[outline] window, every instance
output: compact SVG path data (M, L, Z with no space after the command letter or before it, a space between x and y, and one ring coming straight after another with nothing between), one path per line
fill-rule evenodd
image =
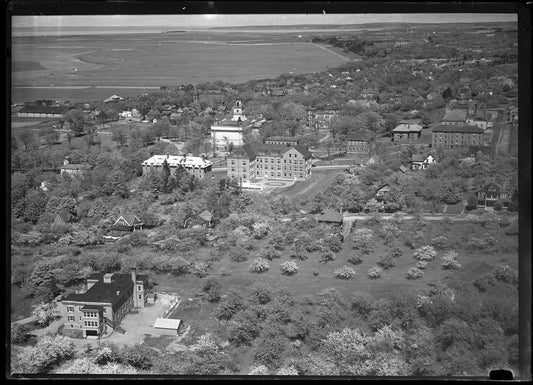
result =
M138 299L142 299L142 295L138 295Z
M75 321L75 317L73 316L69 316L67 317L68 321L74 322Z
M67 306L67 312L74 312L74 306Z
M142 291L142 289L143 291L142 286L137 286L137 290L140 291Z

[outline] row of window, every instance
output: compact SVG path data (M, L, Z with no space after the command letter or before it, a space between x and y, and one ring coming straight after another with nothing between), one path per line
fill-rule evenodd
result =
M88 312L84 311L84 317L90 318L94 318L98 317L98 313L96 312ZM75 306L73 306L69 305L68 307L67 305L67 312L74 312L75 310ZM103 308L103 312L105 315L106 311L106 308ZM137 290L141 290L139 285L139 289ZM79 308L81 308L80 306Z
M259 162L263 163L263 159L262 158L258 158L258 162ZM275 163L274 160L274 158L271 158L270 161L270 163ZM277 161L278 164L281 163L281 159L278 158ZM302 164L304 163L304 160L299 160L299 163ZM268 159L264 159L264 163L269 163L268 162ZM283 163L287 163L287 159L283 159ZM294 163L297 164L298 164L298 160L295 160ZM289 160L288 163L292 163L292 160Z
M84 321L84 326L95 327L99 326L98 325L98 322L94 321Z

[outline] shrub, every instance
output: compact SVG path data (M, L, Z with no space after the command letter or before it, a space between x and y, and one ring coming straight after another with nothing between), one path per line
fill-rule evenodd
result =
M144 346L142 345L136 344L132 346L124 346L121 351L122 361L126 364L138 369L145 370L152 368L152 358L155 352L150 348Z
M350 267L345 265L345 266L335 270L334 273L335 277L341 279L349 279L355 276L355 270Z
M500 265L497 265L493 272L493 275L497 280L502 281L507 283L516 284L518 283L518 273L508 265L498 264Z
M327 262L335 260L336 257L334 252L330 251L326 251L328 252L323 253L320 261L318 262L323 263L327 263Z
M416 267L421 270L426 269L428 263L425 261L419 261L418 263L417 261Z
M314 276L318 276L319 274L319 270L318 269L314 269L312 273Z
M388 256L384 256L380 257L380 259L377 263L378 265L384 269L389 269L395 266L394 258L390 255L386 255Z
M448 238L445 236L437 236L431 240L431 245L435 248L439 249L443 249L447 246Z
M354 265L360 264L362 261L361 257L360 257L357 255L352 255L347 258L347 260L348 262Z
M206 279L203 289L203 291L207 293L207 300L211 302L217 302L220 300L221 296L221 286L219 282L213 277L210 277Z
M410 279L417 279L423 276L423 271L416 267L412 267L414 268L410 268L407 272L407 278Z
M253 230L252 229L253 236L257 239L262 239L266 237L270 231L270 227L268 223L261 222L257 222L252 226Z
M445 269L457 269L461 267L461 266L456 259L457 258L457 254L455 251L451 251L447 253L442 257L443 261L440 265Z
M303 261L307 259L308 257L304 250L297 248L293 248L293 249L290 254L290 258L299 259L297 260Z
M518 210L518 203L514 201L510 201L512 202L509 202L507 207L508 211L513 212L519 211Z
M259 258L263 258L268 260L271 261L274 259L279 259L281 256L281 254L277 251L274 249L266 248L268 249L263 249L258 255Z
M377 267L373 267L369 269L368 274L369 278L374 279L380 278L382 274L383 270L381 268Z
M22 324L14 324L11 330L11 343L14 344L22 344L29 340L30 337L31 339L31 335L29 332L29 327L26 325Z
M280 264L282 273L288 275L292 275L298 272L298 267L296 263L291 261L287 261Z
M323 239L323 243L325 247L327 247L330 251L335 252L339 252L342 248L342 241L339 235L337 234L331 234Z
M224 300L222 304L217 308L216 315L218 319L224 320L228 320L232 318L237 312L245 307L243 298L239 294L235 292L231 292Z
M430 261L435 257L437 253L435 249L431 246L423 246L419 248L413 253L414 257L420 261Z
M255 273L262 273L269 270L270 267L267 259L261 258L256 258L252 263L249 268L249 271Z
M269 302L272 298L272 291L268 287L261 284L257 284L252 287L252 291L251 295L252 297L255 301L256 302L260 304L265 304Z
M503 204L500 202L496 202L494 205L494 210L499 211L501 211L503 208Z
M356 317L358 316L365 317L369 315L372 310L375 299L369 294L365 292L356 291L353 295L351 302L351 309Z

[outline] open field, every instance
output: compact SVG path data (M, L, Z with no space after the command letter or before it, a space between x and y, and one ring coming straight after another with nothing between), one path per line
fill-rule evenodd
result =
M284 33L235 33L210 31L184 33L75 36L50 36L17 38L13 39L12 95L13 103L42 98L76 101L101 99L113 94L119 94L123 96L134 95L156 89L163 85L177 85L219 80L234 82L275 77L283 73L309 73L341 64L347 60L334 52L323 49L314 44L303 41L296 32Z

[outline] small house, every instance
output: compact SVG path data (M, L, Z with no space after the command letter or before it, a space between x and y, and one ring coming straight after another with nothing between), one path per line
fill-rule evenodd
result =
M342 226L343 220L343 218L342 211L333 210L329 209L331 210L326 210L316 217L317 222L320 223L331 224L339 226Z
M203 225L204 226L211 227L213 219L213 215L210 211L206 210L205 210L198 214L198 219L202 221Z
M66 211L60 211L55 217L53 221L53 223L58 224L64 224L73 222L75 218L73 215Z
M390 188L389 184L385 184L378 188L375 194L375 197L377 201L382 201L386 193L390 192Z
M478 205L486 207L489 206L493 206L497 203L501 203L505 207L507 206L511 198L511 194L503 188L494 182L490 182L477 192Z
M436 163L436 159L430 154L426 156L417 154L413 154L412 156L411 165L411 169L414 170L426 169L430 164Z
M67 175L71 176L82 177L92 169L92 166L85 164L74 164L70 163L69 159L67 157L64 161L64 163L60 168L60 174L63 175Z
M417 124L412 124L406 123L408 124L401 124L393 129L393 140L395 144L402 143L409 143L418 142L421 136L422 127Z
M144 223L134 214L129 213L125 213L120 215L111 228L111 235L116 236L123 236L128 234L134 231L142 230Z

